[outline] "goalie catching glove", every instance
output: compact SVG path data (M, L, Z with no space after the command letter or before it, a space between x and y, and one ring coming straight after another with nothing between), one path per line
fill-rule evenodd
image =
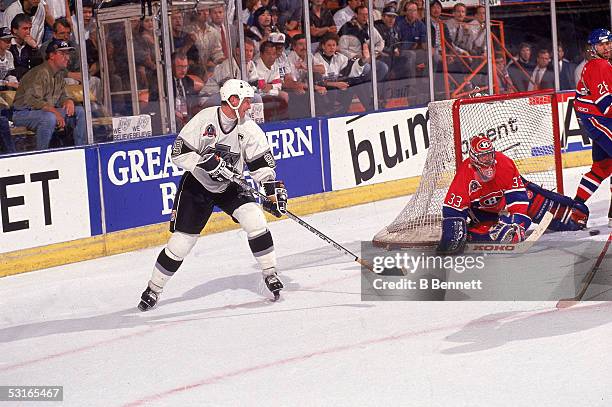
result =
M236 174L228 163L222 158L216 154L211 154L207 156L204 156L198 166L207 172L210 177L214 180L220 182L224 182L232 179L239 174Z
M280 219L287 210L287 192L283 181L277 180L275 181L267 181L262 183L266 195L268 199L263 201L263 209Z

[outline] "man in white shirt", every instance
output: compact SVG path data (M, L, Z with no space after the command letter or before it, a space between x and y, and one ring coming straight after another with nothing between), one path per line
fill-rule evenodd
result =
M262 96L264 104L264 115L267 121L287 119L288 93L282 90L282 84L278 64L276 61L277 57L276 48L274 44L268 41L264 41L260 46L260 55L255 61L258 77L257 89Z
M347 6L339 10L335 13L333 17L335 25L336 25L337 31L340 31L341 27L350 20L356 15L355 11L358 6L362 5L362 0L348 0Z

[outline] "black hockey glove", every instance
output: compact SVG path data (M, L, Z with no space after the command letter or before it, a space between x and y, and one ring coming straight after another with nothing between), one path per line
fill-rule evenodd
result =
M268 181L262 183L266 196L269 198L263 202L263 209L280 219L287 210L287 193L283 181L278 180L276 181Z
M206 171L212 179L220 182L224 182L232 179L236 174L232 170L225 160L219 156L215 154L211 154L211 155L198 164L198 166Z

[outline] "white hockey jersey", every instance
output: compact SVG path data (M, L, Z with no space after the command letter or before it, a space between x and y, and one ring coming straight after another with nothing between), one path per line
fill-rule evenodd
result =
M215 153L223 158L235 171L242 179L245 162L249 170L251 176L257 183L276 179L274 158L264 132L255 122L247 118L238 122L228 133L224 132L221 125L221 108L216 106L204 109L195 115L180 132L173 145L172 160L176 165L192 173L199 182L210 192L217 193L225 191L230 182L220 182L212 179L208 173L198 165Z

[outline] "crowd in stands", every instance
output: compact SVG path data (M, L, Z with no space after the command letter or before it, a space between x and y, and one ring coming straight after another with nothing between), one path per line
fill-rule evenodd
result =
M227 78L239 77L242 64L246 67L246 79L256 90L254 105L261 105L264 119L269 121L310 117L309 88L312 84L317 115L332 115L373 109L372 77L375 69L381 108L400 86L407 89L408 103L424 103L429 99L427 37L424 0L374 0L372 27L366 0L309 0L310 38L306 38L301 0L245 0L243 9L234 16L226 16L226 7L197 4L195 8L173 10L170 17L175 118L178 130L202 108L220 103L219 88ZM8 118L18 126L25 126L37 133L37 148L43 149L52 144L58 128L70 133L75 144L85 143L82 108L66 97L65 86L82 83L82 77L78 38L74 35L76 20L69 0L16 0L0 12L0 90L17 90L12 112L0 116L0 151L14 152L14 145L6 134ZM448 96L448 90L487 86L485 7L469 7L459 2L444 13L440 0L433 0L430 5L432 57L436 97ZM554 87L550 49L534 49L532 44L508 44L513 57L504 50L495 49L494 69L496 92L505 93ZM154 17L146 16L132 21L139 101L145 106L159 101L158 56L160 44L156 42ZM110 90L129 91L129 72L125 63L126 45L121 27L115 36L110 28L105 41ZM92 4L84 0L83 13L90 91L95 100L103 100L98 54L99 41ZM574 89L578 67L566 57L563 46L559 45L559 69L562 89ZM307 67L307 40L312 49L312 83ZM239 28L244 32L244 62L238 46ZM445 86L443 71L450 79ZM119 115L130 113L117 108Z

